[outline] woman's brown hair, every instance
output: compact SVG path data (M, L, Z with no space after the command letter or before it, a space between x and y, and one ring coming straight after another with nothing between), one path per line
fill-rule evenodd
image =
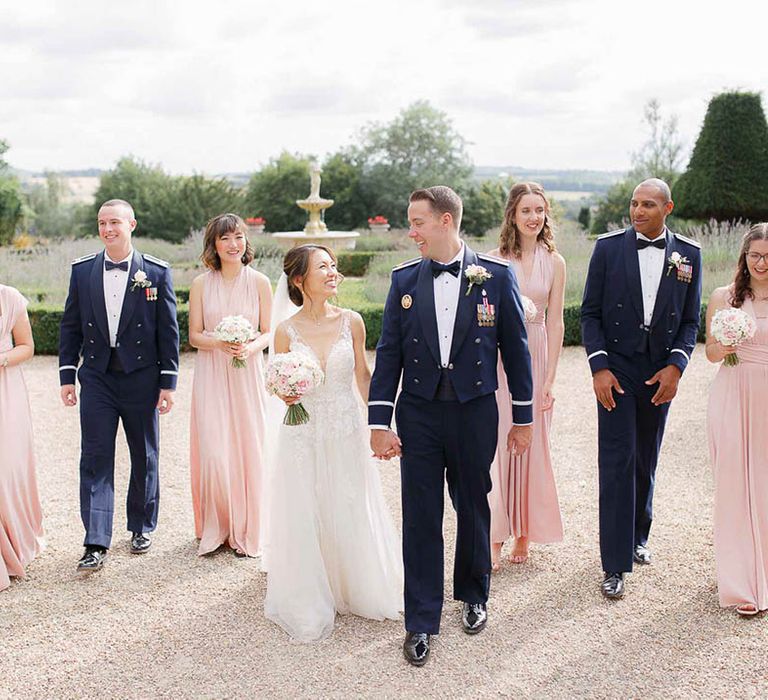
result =
M550 204L543 188L540 184L533 182L515 184L511 189L508 197L499 239L499 250L501 255L505 257L512 255L518 259L521 254L520 236L514 221L517 207L522 197L528 194L538 195L543 199L545 207L545 217L543 227L536 239L545 245L549 252L556 251L553 228L550 218Z
M757 240L768 240L768 223L758 223L751 227L749 231L744 235L738 259L735 277L733 285L733 290L731 304L735 307L740 308L743 304L746 298L754 299L754 293L751 287L751 276L748 268L746 259L751 243Z
M317 250L325 251L328 254L335 264L337 264L337 258L333 250L323 245L315 244L303 244L295 247L289 250L284 257L283 266L283 271L287 277L289 297L296 306L302 306L304 303L304 295L302 291L296 284L295 280L299 277L304 278L309 268L312 253ZM339 283L343 278L342 273L338 273Z
M249 265L255 257L255 251L247 236L247 228L242 218L234 213L224 213L213 218L207 223L204 235L203 250L200 259L206 267L212 270L221 270L221 261L216 250L216 241L225 235L235 232L241 233L245 236L246 246L245 251L241 259L242 265Z

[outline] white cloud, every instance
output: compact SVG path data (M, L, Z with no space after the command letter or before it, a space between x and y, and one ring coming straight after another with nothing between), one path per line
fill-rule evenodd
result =
M643 140L642 109L647 99L658 97L665 112L679 114L682 137L692 146L711 96L724 88L762 89L765 84L763 26L749 0L732 0L726 11L653 0L641 6L602 0L394 0L374 5L348 0L291 2L230 0L215 4L200 1L144 0L122 3L0 0L0 137L11 141L10 163L24 169L107 167L129 152L175 172L251 170L283 150L323 154L347 144L361 126L372 120L387 121L415 100L426 99L447 112L470 142L475 163L557 167L623 169Z

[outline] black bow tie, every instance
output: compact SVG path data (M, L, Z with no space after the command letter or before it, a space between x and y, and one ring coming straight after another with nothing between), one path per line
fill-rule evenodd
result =
M443 264L433 260L431 262L431 266L433 277L437 277L442 273L446 272L456 277L458 277L461 265L460 266L460 261L457 260L449 264Z
M119 269L127 273L128 269L128 260L119 263L115 263L107 259L105 261L105 268L107 272L114 269Z
M642 250L650 246L659 249L665 249L666 243L665 236L662 236L652 241L638 238L636 241L637 246L637 250Z

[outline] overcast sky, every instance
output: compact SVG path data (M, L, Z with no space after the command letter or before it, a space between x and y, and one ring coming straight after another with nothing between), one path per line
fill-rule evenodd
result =
M681 133L688 147L694 143L710 97L723 89L763 90L768 82L767 28L756 0L731 0L712 11L697 3L674 0L629 3L613 0L333 0L306 2L261 0L96 2L92 0L0 0L0 136L11 143L7 158L14 167L33 170L111 167L120 156L132 154L175 173L252 171L284 149L322 156L350 142L359 128L370 121L388 121L414 100L425 99L449 114L459 132L468 139L474 164L624 170L643 140L642 109L648 98L659 98L664 113L679 115Z

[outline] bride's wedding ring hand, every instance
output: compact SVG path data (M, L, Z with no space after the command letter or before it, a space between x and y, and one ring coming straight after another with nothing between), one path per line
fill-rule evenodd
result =
M375 429L371 431L371 447L374 457L378 459L390 460L394 457L398 457L402 455L401 445L401 441L395 432L391 430L385 430Z
M297 396L288 396L278 395L278 399L279 398L288 406L290 406L300 402L301 397Z

